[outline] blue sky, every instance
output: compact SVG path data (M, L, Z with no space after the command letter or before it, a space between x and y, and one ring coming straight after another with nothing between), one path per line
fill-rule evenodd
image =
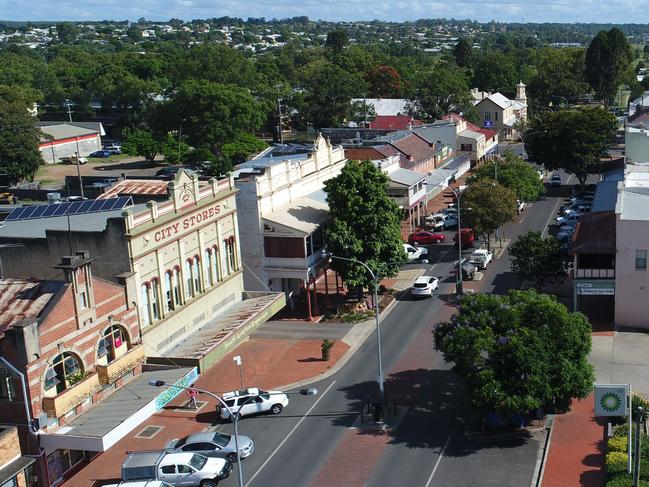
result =
M649 6L649 0L504 0L500 1L486 0L435 1L431 0L29 0L0 0L0 20L135 20L142 17L152 20L167 20L173 17L186 19L217 17L223 16L281 18L305 15L314 20L367 20L376 19L398 21L412 20L420 18L445 18L470 19L486 22L492 20L511 22L584 22L607 23L646 23L646 11Z

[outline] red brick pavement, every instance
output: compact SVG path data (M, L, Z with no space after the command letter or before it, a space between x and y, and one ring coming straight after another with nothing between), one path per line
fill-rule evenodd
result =
M345 343L337 340L331 351L331 359L324 363L321 359L320 340L291 340L250 339L244 342L205 373L198 378L196 387L219 393L237 389L241 386L239 370L232 360L233 356L240 355L243 361L244 381L245 386L256 386L269 389L317 376L333 366L349 348ZM169 440L204 430L217 420L215 409L215 400L200 394L197 399L206 402L198 411L188 410L184 407L188 401L186 394L182 394L164 409L147 420L107 451L97 456L82 469L63 484L66 487L82 487L103 485L107 483L117 483L120 475L120 468L127 451L162 448ZM135 437L148 425L161 426L162 430L150 439Z
M574 403L571 411L555 418L549 452L546 463L542 487L603 487L605 482L603 467L605 448L603 437L603 425L599 424L594 416L593 405L593 395Z

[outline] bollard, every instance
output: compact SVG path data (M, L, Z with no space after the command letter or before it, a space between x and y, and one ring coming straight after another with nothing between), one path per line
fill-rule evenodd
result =
M397 413L397 402L395 398L393 401L394 416L395 415L396 417Z
M365 423L364 422L364 407L361 407L360 412L361 424Z
M383 404L379 402L374 404L374 414L373 418L376 423L382 422L383 412Z

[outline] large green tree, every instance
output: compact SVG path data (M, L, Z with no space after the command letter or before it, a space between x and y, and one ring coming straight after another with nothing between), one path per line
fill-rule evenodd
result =
M530 164L526 162L519 156L510 151L506 151L501 157L497 157L493 160L481 165L474 173L469 182L475 182L481 180L495 180L497 177L497 182L503 186L513 191L518 199L525 202L535 201L545 192L545 188L535 168Z
M587 92L589 87L584 77L585 57L585 50L572 48L563 49L549 48L542 48L535 53L534 64L536 68L536 72L528 86L530 96L536 104L543 107L551 105L557 106L575 101L580 96Z
M456 64L461 67L467 67L471 65L473 55L472 50L472 45L470 41L466 38L461 38L453 48L453 54Z
M472 81L473 85L483 91L496 92L500 92L506 96L511 97L515 95L515 87L518 82L520 76L516 68L512 57L498 51L495 51L482 57L478 62L475 68Z
M43 161L39 149L39 143L43 134L35 125L35 120L29 114L25 105L17 102L10 103L0 100L0 174L6 175L10 180L19 181L26 179L31 180Z
M470 228L488 242L488 237L504 224L512 220L516 214L516 194L511 190L497 183L485 180L478 180L470 185L461 195L461 213L462 223Z
M616 27L608 31L600 31L591 42L586 52L585 69L585 76L599 99L603 100L607 105L611 104L617 92L619 85L631 81L633 72L630 68L633 57L631 48L623 32Z
M598 172L601 166L600 161L615 138L617 127L617 121L614 115L601 108L584 108L542 113L541 117L533 119L525 136L525 148L531 160L549 170L562 169L576 176L583 186L589 174Z
M224 144L234 139L242 132L248 132L259 128L265 119L265 114L262 104L256 100L248 90L232 85L227 85L200 80L184 82L168 102L162 104L155 112L151 120L159 134L178 132L187 143L195 147L208 147L216 155L220 154Z
M415 98L415 106L418 117L427 120L433 121L450 112L461 113L468 115L474 112L467 78L459 68L448 65L437 67L423 74L417 83Z
M336 29L338 30L331 31L327 34L325 46L334 52L338 53L343 51L346 46L348 42L348 35L346 31L341 29Z
M155 139L149 131L142 129L136 129L128 134L123 144L122 149L127 154L138 156L142 156L148 162L154 161L155 157L162 149L160 142Z
M434 331L435 348L442 352L446 361L453 364L453 370L459 374L465 385L469 404L472 410L478 414L496 411L504 414L519 413L525 414L537 408L553 405L559 408L568 408L573 398L584 398L591 392L594 376L592 366L587 362L591 346L591 326L581 313L572 313L562 304L558 303L554 297L529 291L512 291L507 295L480 294L463 296L458 314L448 322L440 323Z
M541 289L547 284L564 281L568 271L568 262L566 254L561 248L560 242L553 236L543 237L541 232L530 231L517 239L509 248L509 253L512 258L512 271L519 275L525 280L532 283L537 289Z
M327 234L327 248L332 254L364 262L380 277L388 277L396 274L399 263L405 262L400 229L401 212L395 202L388 196L389 178L370 161L349 161L338 176L325 182L324 187L327 197L331 219ZM363 266L333 258L331 266L338 271L349 286L371 288L373 284L372 278Z

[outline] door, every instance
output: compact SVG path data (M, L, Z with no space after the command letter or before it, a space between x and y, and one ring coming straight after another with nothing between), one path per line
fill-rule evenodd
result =
M258 396L252 397L239 398L239 404L241 405L240 410L242 415L247 415L256 413L258 410L257 404L255 400Z
M195 471L191 466L184 464L178 464L177 467L177 476L178 482L174 485L179 486L194 486L199 484L200 480Z
M176 468L176 465L165 465L160 468L160 480L167 482L173 485L177 485L178 479Z

